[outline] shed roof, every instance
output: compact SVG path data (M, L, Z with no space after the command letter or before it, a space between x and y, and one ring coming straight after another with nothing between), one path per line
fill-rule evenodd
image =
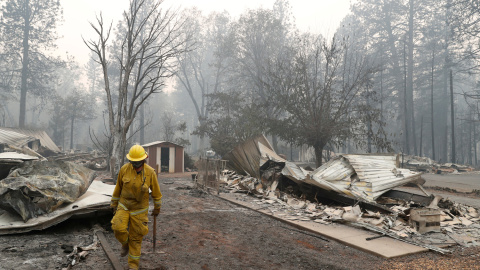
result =
M154 141L156 142L152 142L147 144L142 145L142 147L148 147L161 144L165 144L166 143L175 145L180 147L184 147L180 145L178 145L178 144L166 141Z
M40 144L45 147L55 152L60 152L60 150L44 130L25 129L19 128L12 128L0 127L0 133L3 131L9 133L9 132L13 132L17 133L40 140ZM22 146L26 144L26 143L22 145Z

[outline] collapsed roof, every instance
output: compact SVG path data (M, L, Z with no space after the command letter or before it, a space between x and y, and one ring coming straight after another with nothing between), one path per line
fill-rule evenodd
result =
M247 174L251 176L259 178L260 177L259 170L261 164L260 159L265 151L260 150L260 147L267 149L274 152L273 148L263 134L247 141L242 144L237 146L222 158L229 161L228 166L240 174Z
M26 135L4 128L0 128L0 143L21 148L21 147L28 146L35 142L36 141L40 141L34 137Z
M248 174L257 178L261 177L261 172L266 170L276 163L275 170L296 183L305 183L352 197L372 202L384 193L396 187L404 185L408 183L421 181L421 177L422 173L414 172L407 169L399 168L399 156L394 154L341 155L329 161L312 172L307 171L293 163L288 161L276 154L272 147L264 135L260 135L236 147L225 156L223 158L229 161L228 166L240 174Z
M2 143L20 148L27 146L31 147L32 144L36 142L42 146L54 152L60 152L60 150L44 130L39 130L15 128L0 127L0 143Z
M11 171L6 178L0 181L0 208L11 212L15 212L22 217L23 221L27 221L34 217L52 212L64 203L71 203L84 194L92 182L95 176L95 172L80 165L71 162L57 161L26 161Z
M25 222L23 220L20 215L6 211L0 210L0 235L4 235L18 233L23 233L35 230L42 230L68 219L73 216L78 215L83 216L86 214L102 210L108 210L110 205L111 195L115 186L113 185L105 184L100 181L93 181L86 192L74 202L65 204L48 214L32 218Z

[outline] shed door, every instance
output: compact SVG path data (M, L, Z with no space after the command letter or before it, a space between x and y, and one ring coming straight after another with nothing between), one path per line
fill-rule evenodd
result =
M169 173L174 173L175 171L175 147L170 147L169 156Z
M169 165L170 161L169 160L170 154L169 147L161 147L161 162L160 164L161 170L159 171L164 172L169 172Z

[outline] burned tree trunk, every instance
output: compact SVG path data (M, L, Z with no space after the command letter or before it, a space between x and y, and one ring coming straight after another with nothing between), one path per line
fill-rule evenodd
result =
M27 84L28 69L29 63L29 43L30 17L29 0L24 2L25 8L25 12L23 16L25 27L24 25L23 38L23 55L22 64L21 83L20 106L19 123L19 127L25 127L26 109Z
M431 127L432 153L432 159L435 160L435 139L434 122L435 124L434 117L434 68L435 52L435 48L432 52L432 58L431 77L431 123Z
M455 115L454 110L454 105L453 86L453 77L452 70L450 70L450 86L451 106L451 152L451 162L454 163L456 162L455 142L455 124L454 119Z
M314 145L314 149L316 161L316 166L317 168L321 166L323 162L322 157L323 159L322 153L323 155L323 151L325 144L319 143L318 143Z
M406 150L406 154L410 154L409 135L409 127L410 129L409 121L408 112L407 83L407 79L406 50L406 42L404 42L404 49L403 47L404 55L404 96L403 94L404 100L403 99L404 107L403 105L404 111L404 115L403 113L405 132L405 138L404 151Z
M413 27L414 21L414 0L409 0L409 7L408 40L408 79L407 83L408 95L407 106L408 114L409 122L411 129L411 133L413 145L413 150L415 155L418 155L417 149L416 136L415 121L415 117L414 110L415 110L413 94L413 73L414 65L413 61L414 51L414 39L413 41L414 31Z

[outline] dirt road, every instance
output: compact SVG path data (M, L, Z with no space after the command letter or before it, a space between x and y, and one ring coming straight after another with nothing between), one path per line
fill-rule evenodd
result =
M459 247L452 249L453 255L441 255L430 252L394 259L386 260L346 246L332 240L328 241L310 233L302 232L283 223L253 211L242 208L211 195L192 189L191 175L184 175L179 178L161 177L159 181L164 196L162 211L158 218L156 253L152 253L152 230L145 238L142 247L141 269L330 269L480 269L480 249L476 248L463 249ZM61 269L65 266L67 253L61 248L69 245L87 245L92 243L94 230L103 230L114 252L120 254L120 246L114 238L109 227L111 214L68 221L40 232L0 237L0 269ZM91 252L87 257L76 264L72 269L113 269L101 247ZM121 263L126 266L126 258L120 258ZM151 219L150 229L153 223Z
M470 192L474 190L480 190L480 172L470 172L472 173L450 174L433 174L429 173L422 176L426 181L424 185L426 187L442 187L447 188L454 189L461 192Z

